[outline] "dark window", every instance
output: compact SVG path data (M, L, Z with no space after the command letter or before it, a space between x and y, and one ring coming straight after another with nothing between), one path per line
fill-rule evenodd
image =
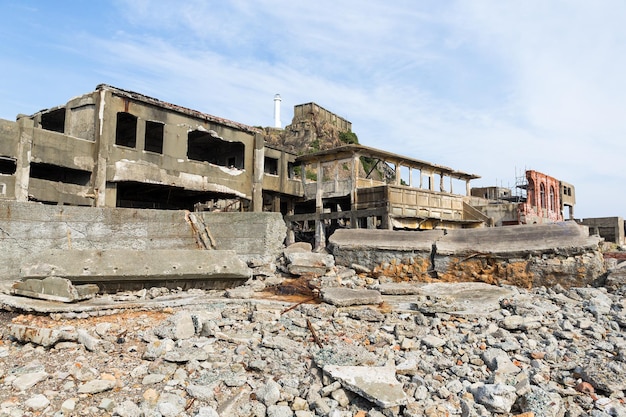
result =
M278 160L275 158L265 157L264 162L264 170L265 174L278 175Z
M12 158L6 157L0 157L0 174L8 175L12 175L15 174L16 170L16 160Z
M240 169L244 169L244 144L240 142L230 142L218 137L215 132L200 131L196 130L188 133L188 142L187 157L192 160L208 162L216 165L236 168Z
M164 124L158 122L146 121L145 142L145 150L151 152L159 153L163 153Z
M540 202L541 208L546 208L546 192L544 183L540 183Z
M116 136L115 143L117 145L129 147L134 148L136 145L137 117L131 114L124 112L118 112L117 115Z
M555 191L553 186L550 186L549 196L550 210L553 211L555 210L556 206Z
M89 185L91 174L89 171L84 171L56 165L41 163L30 163L30 176L34 178L57 182L61 182L78 185Z
M63 133L65 128L65 120L66 108L61 108L49 112L41 114L41 125L42 129Z

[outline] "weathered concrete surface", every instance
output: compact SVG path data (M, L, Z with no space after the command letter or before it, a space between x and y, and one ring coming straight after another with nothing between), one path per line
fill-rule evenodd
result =
M357 305L380 304L383 300L381 294L377 290L356 289L352 289L340 287L330 287L328 288L324 288L321 293L321 298L326 302L332 305L343 307Z
M290 274L297 275L311 275L322 276L335 266L335 262L333 256L328 254L322 253L291 251L285 251L284 255L287 261L287 267Z
M349 366L325 365L323 371L342 383L345 388L356 393L373 402L380 407L385 408L406 404L408 399L402 387L402 385L396 378L396 368L390 367Z
M20 269L20 274L23 279L56 276L69 279L75 284L96 284L105 291L115 290L118 286L122 288L147 288L151 286L161 287L173 285L183 287L224 288L243 283L251 277L251 269L232 251L216 250L107 250L45 250L24 260Z
M511 284L525 287L542 286L551 286L558 283L566 287L588 285L605 273L604 261L599 249L600 238L596 236L589 236L588 228L571 221L541 225L528 225L479 229L452 230L436 243L436 253L434 257L434 268L439 279L446 281L480 281L495 284Z
M588 235L588 229L573 222L562 222L553 224L514 226L491 228L450 230L445 233L440 230L417 232L388 231L361 229L354 230L346 229L336 231L330 239L331 248L338 265L349 266L355 263L372 269L372 274L377 277L386 276L398 281L417 281L430 282L434 280L450 282L465 281L476 281L494 284L509 284L527 287L560 284L566 287L587 285L597 280L606 272L599 248L600 237Z
M65 302L74 302L92 298L99 292L99 288L96 284L73 285L70 279L51 276L41 279L28 279L16 282L12 285L11 293L19 295L47 300Z
M476 316L485 315L500 309L500 300L516 295L513 287L500 287L479 282L462 282L460 283L432 283L419 285L402 283L381 285L380 289L383 294L383 300L397 311L418 311L429 314L442 312L465 316Z
M332 253L335 257L336 264L350 267L351 265L356 264L373 270L374 274L395 276L401 274L413 277L423 276L427 278L430 265L430 259L434 243L444 235L444 230L410 231L400 231L369 229L338 229L329 239L329 246Z
M20 277L19 272L22 261L46 249L80 250L190 250L198 248L193 228L186 220L186 211L180 211L62 206L53 206L28 202L0 201L0 252L3 256L0 265L0 280L12 281ZM213 213L204 212L195 214L202 219L214 238L217 250L233 250L246 262L252 259L263 262L270 262L280 256L286 233L286 227L280 213Z

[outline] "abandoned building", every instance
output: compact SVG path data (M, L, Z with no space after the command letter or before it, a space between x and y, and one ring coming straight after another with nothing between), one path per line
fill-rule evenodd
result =
M298 137L313 139L325 132L313 123L322 121L341 131L351 132L352 123L314 103L295 105L292 123L284 129L280 129L279 110L275 110L275 131L288 131L282 144L267 143L264 130L165 102L137 93L102 84L93 91L70 100L66 104L41 111L29 116L19 114L16 121L0 120L0 199L61 205L163 209L182 209L193 211L282 212L288 226L288 241L294 241L298 232L315 234L317 246L324 245L326 235L339 227L393 229L467 228L562 221L564 207L569 207L569 219L573 218L575 195L572 185L535 171L527 171L524 183L517 188L524 194L513 196L509 190L499 187L471 188L470 181L481 177L447 167L353 143L337 143L334 148L301 155L294 150Z
M565 220L563 212L567 207L569 214L567 220L573 220L575 199L575 191L573 185L533 170L526 170L524 176L516 179L515 194L510 189L502 187L490 187L472 188L471 193L471 205L492 219L494 226L553 223Z

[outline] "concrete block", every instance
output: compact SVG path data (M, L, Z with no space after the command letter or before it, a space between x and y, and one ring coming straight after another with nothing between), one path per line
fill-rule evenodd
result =
M321 296L324 301L330 304L338 306L366 305L373 304L378 304L382 303L383 299L380 292L373 290L351 289L340 287L331 287L325 288L321 291Z
M43 279L28 279L14 283L11 290L12 294L47 300L64 302L68 303L92 298L99 292L99 288L96 284L75 285L68 279L57 277L47 277Z
M288 271L294 275L304 275L311 274L319 276L324 275L335 266L334 256L328 254L308 252L286 252L285 254L288 264Z
M24 278L41 278L51 276L60 276L70 280L74 284L96 284L105 290L117 285L123 288L130 288L150 286L166 286L171 285L210 288L227 288L243 283L251 277L251 269L232 251L190 250L45 250L23 261L19 274Z

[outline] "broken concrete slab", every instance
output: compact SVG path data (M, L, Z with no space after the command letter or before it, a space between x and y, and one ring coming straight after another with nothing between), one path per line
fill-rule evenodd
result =
M381 266L399 263L412 266L416 274L426 274L430 266L430 258L434 242L444 235L444 230L410 231L402 231L371 229L340 229L335 231L329 239L329 246L337 264L350 267L353 263L380 273Z
M514 226L491 228L463 229L416 231L392 231L365 229L338 229L329 240L337 265L349 266L355 263L371 268L373 277L383 276L400 281L413 281L432 282L434 278L447 282L470 281L514 285L525 287L561 285L565 287L590 285L602 277L606 270L599 246L600 237L589 235L587 227L569 221L550 224Z
M329 254L297 251L285 252L285 254L288 265L288 272L294 275L313 275L322 276L332 269L335 265L335 261L333 256Z
M387 408L406 404L408 400L404 392L402 384L396 379L396 371L394 367L348 366L327 365L323 367L323 371L341 383L343 387L361 396L383 408Z
M208 251L198 250L149 250L45 250L23 261L20 271L21 278L45 278L51 276L59 276L70 280L74 284L96 284L104 291L122 289L137 289L148 287L179 286L185 288L226 288L245 283L251 276L251 270L233 251L217 250Z
M28 297L61 302L69 303L92 298L99 292L99 287L95 284L73 285L69 279L57 277L47 277L43 279L28 279L14 283L11 289L11 293Z
M418 311L425 313L451 313L464 316L477 316L486 315L500 308L500 300L513 296L515 292L513 288L502 287L476 282L464 282L460 283L441 283L419 284L414 286L415 294L384 296L383 300L399 310Z
M376 290L356 289L352 289L340 287L330 287L322 290L320 295L323 301L329 304L341 307L357 305L363 305L378 304L382 303L383 299L380 293Z
M10 336L21 343L31 343L45 347L50 347L61 341L77 341L78 337L77 333L73 328L67 329L54 329L16 324L9 324L8 328Z

